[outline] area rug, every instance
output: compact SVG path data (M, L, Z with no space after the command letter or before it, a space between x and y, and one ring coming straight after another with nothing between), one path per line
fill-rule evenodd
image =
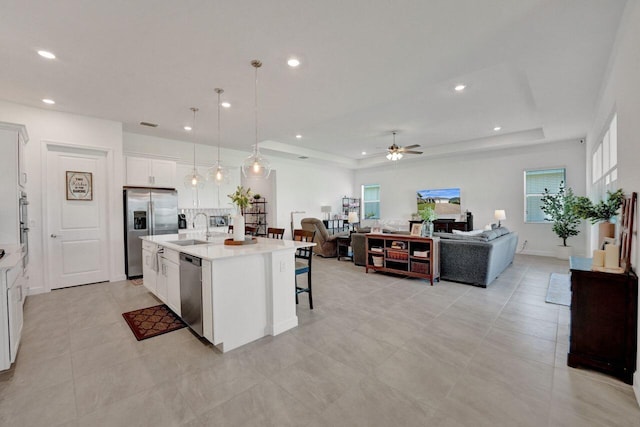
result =
M137 278L139 279L131 279L130 281L132 285L138 286L143 284L143 279L141 278Z
M155 306L132 311L122 314L127 323L138 341L156 336L186 327L186 324L165 305L163 304Z
M546 298L546 302L549 303L567 306L571 306L570 274L551 273Z

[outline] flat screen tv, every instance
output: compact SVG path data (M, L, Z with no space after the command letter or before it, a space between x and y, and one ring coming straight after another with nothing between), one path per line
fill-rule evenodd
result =
M427 206L433 207L439 218L454 218L462 214L460 196L460 188L448 188L444 189L439 189L417 190L417 208L420 210Z

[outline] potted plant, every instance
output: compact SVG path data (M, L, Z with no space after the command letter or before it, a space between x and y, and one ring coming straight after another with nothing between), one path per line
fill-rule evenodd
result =
M600 248L605 237L614 237L615 231L615 225L613 220L621 206L625 197L622 188L614 192L607 191L607 199L601 201L596 204L592 203L588 197L582 196L577 197L574 209L576 213L580 218L588 220L593 224L599 223L599 246Z
M238 186L235 192L228 195L232 202L237 208L236 214L233 218L233 237L234 241L245 241L245 224L243 214L242 216L243 211L251 206L251 200L252 194L250 188L244 189L244 186Z
M434 226L433 225L433 221L437 219L437 215L434 209L431 206L427 206L417 212L423 221L423 236L432 237L433 233Z
M557 193L552 195L546 187L544 190L544 194L541 200L541 210L549 217L544 220L552 221L553 225L552 230L563 240L563 245L558 247L556 256L561 259L569 259L571 252L571 246L567 246L567 239L572 236L577 236L579 232L580 219L575 210L576 197L571 188L565 188L564 182L561 182Z

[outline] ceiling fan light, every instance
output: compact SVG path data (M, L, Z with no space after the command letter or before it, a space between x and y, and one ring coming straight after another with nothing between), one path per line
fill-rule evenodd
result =
M387 159L390 160L396 160L392 158L394 157L393 156L392 153L388 153L386 156Z

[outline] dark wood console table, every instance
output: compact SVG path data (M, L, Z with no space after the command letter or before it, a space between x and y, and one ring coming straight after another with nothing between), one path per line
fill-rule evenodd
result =
M572 298L571 303L570 348L568 355L568 366L591 368L614 376L629 384L633 384L633 375L636 365L638 278L631 270L628 274L619 274L591 271L591 258L572 257L570 261Z
M448 220L433 220L434 228L434 232L445 232L450 233L454 230L467 231L471 231L473 227L473 224L468 222L460 222ZM410 226L410 230L414 223L422 223L422 220L409 220Z

